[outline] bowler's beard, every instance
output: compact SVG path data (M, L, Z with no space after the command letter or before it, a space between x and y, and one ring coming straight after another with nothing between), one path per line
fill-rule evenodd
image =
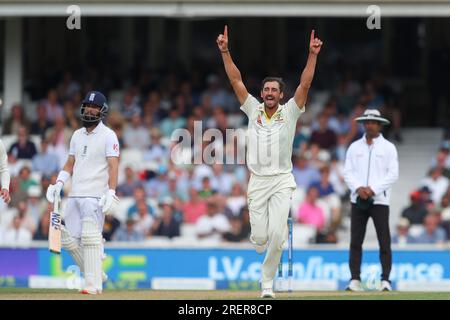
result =
M264 106L265 108L270 110L275 109L278 107L279 103L279 101L275 102L276 101L272 101L274 104L271 106L270 107L267 103L267 101L264 101Z
M277 104L273 106L268 106L265 102L264 105L265 109L270 109L268 110L276 109L278 105L279 104Z
M279 104L279 100L276 99L273 95L269 94L264 98L264 107L268 109L270 109L277 108L277 107ZM269 106L269 102L271 105L273 106ZM270 101L269 99L270 97Z

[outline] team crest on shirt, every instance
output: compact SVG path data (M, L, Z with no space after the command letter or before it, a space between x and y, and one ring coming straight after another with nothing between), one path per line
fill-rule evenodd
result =
M281 112L278 112L273 116L274 122L279 123L285 122L284 121L284 120L283 116Z

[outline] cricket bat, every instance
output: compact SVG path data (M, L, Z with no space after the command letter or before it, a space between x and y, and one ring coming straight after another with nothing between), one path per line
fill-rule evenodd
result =
M61 254L61 224L60 205L60 197L56 196L55 198L53 211L50 214L50 219L48 239L49 241L49 251L57 254Z

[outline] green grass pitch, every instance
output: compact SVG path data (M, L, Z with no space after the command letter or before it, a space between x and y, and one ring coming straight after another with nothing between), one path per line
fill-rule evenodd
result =
M199 291L185 290L181 291L169 290L106 290L100 295L83 295L74 290L40 289L0 288L0 300L50 300L54 299L65 300L260 300L258 291L237 291L231 290ZM289 293L285 292L280 293L276 293L277 299L284 300L450 300L450 292L401 292L397 291L389 292L365 292L359 293L340 291L297 291Z

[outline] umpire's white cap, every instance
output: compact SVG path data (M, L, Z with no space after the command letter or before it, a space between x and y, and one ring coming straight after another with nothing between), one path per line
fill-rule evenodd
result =
M355 120L359 122L368 121L377 121L384 125L386 125L390 124L390 121L382 117L378 109L368 109L364 112L363 116L356 118Z

